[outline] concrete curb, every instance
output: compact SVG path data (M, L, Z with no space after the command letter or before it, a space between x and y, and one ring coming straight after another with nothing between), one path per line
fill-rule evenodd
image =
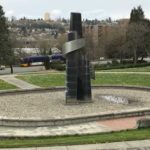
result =
M132 90L130 89L135 90L139 90L146 91L150 91L150 87L140 86L130 86L116 85L104 85L98 86L100 85L96 86L91 86L94 88L106 88L110 89L108 88L113 89L111 88L115 89L119 89L117 88L122 89L127 89Z
M55 91L62 91L66 89L66 87L62 86L59 86L55 87L42 88L28 89L20 89L6 90L2 90L0 91L0 95L6 95L10 94L11 95L16 94L20 94L33 93L40 92ZM100 85L96 85L91 87L94 89L100 89L105 88L110 89L114 88L112 89L127 89L132 90L130 89L135 90L150 91L150 87L138 86L126 86L112 85L114 86L110 85L104 85L98 86Z
M141 116L150 115L150 108L144 108L142 109L138 109L116 112L104 113L92 115L84 116L75 116L68 118L63 118L45 119L47 120L39 119L26 119L12 118L8 118L6 117L0 118L0 126L19 127L35 127L54 126L61 126L66 125L77 124L95 121L112 119L130 117L134 117ZM18 90L2 91L1 90L0 95L7 95L20 94L40 92L55 91L65 90L65 87L53 87L51 88L40 88L29 90ZM122 86L112 86L106 85L108 86L93 86L93 88L99 88L122 89L128 89L150 91L150 88L148 87L140 87Z
M132 117L143 116L150 115L150 109L140 109L138 110L130 110L122 112L109 113L103 114L92 115L79 117L74 117L58 119L57 118L44 120L45 119L24 119L6 118L1 118L0 121L0 126L17 127L38 127L55 126L60 126L76 124L91 122L96 121L103 120L114 119L121 118Z
M0 95L11 95L20 94L33 93L42 92L53 91L51 92L58 91L64 91L65 89L65 87L51 87L47 88L42 88L28 89L18 89L8 90L4 90L0 91Z

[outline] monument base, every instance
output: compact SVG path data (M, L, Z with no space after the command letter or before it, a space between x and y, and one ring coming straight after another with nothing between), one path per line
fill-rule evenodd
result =
M80 104L84 103L82 104L87 103L93 103L93 100L88 98L86 98L83 100L79 100L71 98L67 99L66 100L66 105L76 105Z

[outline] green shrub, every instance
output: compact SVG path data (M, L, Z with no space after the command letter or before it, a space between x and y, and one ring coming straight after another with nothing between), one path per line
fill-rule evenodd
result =
M66 69L66 65L60 62L51 62L50 64L50 68L55 70L64 71Z
M112 60L112 65L118 65L120 63L115 59Z
M102 65L98 64L94 65L94 69L97 70L102 70L117 69L123 69L128 68L143 67L150 66L150 63L141 63L137 64L136 65L134 64L104 64Z
M134 63L133 60L122 60L122 64L133 64ZM146 64L148 62L144 60L138 60L137 63L140 64Z

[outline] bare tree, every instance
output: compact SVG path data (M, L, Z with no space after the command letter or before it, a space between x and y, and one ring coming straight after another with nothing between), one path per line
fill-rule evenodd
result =
M63 45L67 40L67 35L66 34L62 34L58 36L56 43L56 47L60 50L62 51L62 47Z
M50 40L46 39L38 39L37 42L37 48L39 48L39 54L42 55L47 55L51 54L51 52L52 42Z
M138 23L131 23L128 28L127 37L127 45L133 57L134 64L136 64L139 57L141 57L142 60L146 55L147 54L146 49L145 39L145 35L148 31L149 30L147 24L143 24L142 22Z
M94 60L95 56L94 43L93 42L92 33L90 32L86 33L85 34L86 45L85 49L87 56L89 59L90 60Z

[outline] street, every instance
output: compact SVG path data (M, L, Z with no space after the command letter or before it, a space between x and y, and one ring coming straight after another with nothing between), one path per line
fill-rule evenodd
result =
M44 71L45 69L45 67L43 66L32 66L30 67L13 67L14 73L20 73L31 72ZM10 74L11 71L10 68L5 68L5 70L0 70L0 75Z

